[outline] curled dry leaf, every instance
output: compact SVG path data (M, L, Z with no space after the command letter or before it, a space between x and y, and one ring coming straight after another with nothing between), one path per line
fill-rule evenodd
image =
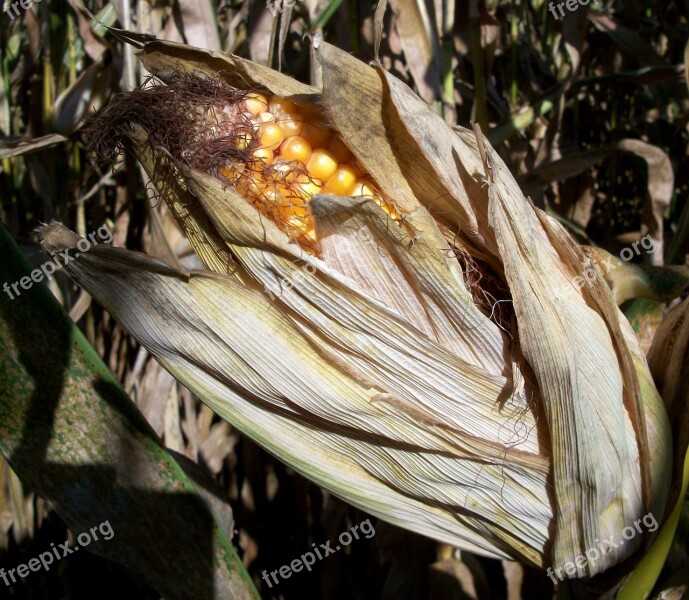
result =
M669 206L672 198L675 178L672 164L667 154L658 147L636 139L624 139L612 146L569 155L540 167L521 179L526 194L537 194L554 181L562 181L576 176L618 152L628 152L634 154L645 161L647 166L647 185L648 197L643 211L644 234L648 233L657 248L650 256L651 265L663 265L663 215Z
M83 71L78 79L58 97L55 103L53 114L53 121L56 131L67 136L75 130L87 111L98 110L106 103L110 95L112 75L112 66L99 59Z
M662 519L670 477L671 440L668 420L637 341L595 265L591 285L581 289L573 280L591 266L581 250L560 225L525 199L507 168L480 133L451 129L401 82L323 42L316 51L324 74L321 91L253 63L176 44L143 43L141 59L168 86L131 92L110 105L90 128L93 148L105 158L124 146L137 155L207 268L204 272L183 272L144 255L98 246L65 269L172 373L220 415L298 471L353 504L395 524L484 555L517 559L537 566L561 566L651 511ZM577 569L576 577L596 575L642 551L649 540L640 536ZM42 234L51 253L74 246L79 239L54 226Z
M674 174L671 162L667 154L658 147L639 140L627 139L619 142L616 147L620 150L634 153L645 161L647 165L647 179L648 199L644 206L643 222L644 226L642 233L647 233L653 240L658 249L650 255L653 265L662 265L664 253L663 216L670 204L674 189Z
M667 64L659 55L652 45L636 32L626 27L610 15L589 11L588 17L596 29L605 33L624 51L631 57L636 58L641 66L666 66Z
M593 247L585 247L585 252L592 260L596 261L612 291L616 304L621 305L632 298L644 298L664 302L668 302L678 297L689 280L689 269L681 266L665 267L657 267L646 265L639 265L628 262L610 254L601 248Z

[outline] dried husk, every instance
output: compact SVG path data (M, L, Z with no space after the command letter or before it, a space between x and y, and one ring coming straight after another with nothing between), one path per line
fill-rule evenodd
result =
M223 417L291 466L346 500L386 520L488 556L515 558L539 566L561 566L651 511L661 520L670 479L671 438L668 420L636 338L616 305L598 268L594 284L581 289L573 281L589 266L583 253L558 224L526 201L508 170L479 133L451 130L399 81L322 42L317 52L323 68L323 93L247 61L166 42L148 42L140 53L145 66L164 81L181 72L219 76L239 89L260 89L320 106L356 156L405 217L401 224L391 222L374 203L328 196L315 197L311 207L322 244L320 257L311 256L233 190L211 175L140 149L146 132L131 130L140 159L211 273L179 273L134 253L99 247L66 269L172 372ZM476 290L459 266L456 250L473 255L507 291L504 324L475 303ZM641 536L578 569L577 577L593 576L626 559L649 541ZM77 243L62 229L42 233L52 252Z

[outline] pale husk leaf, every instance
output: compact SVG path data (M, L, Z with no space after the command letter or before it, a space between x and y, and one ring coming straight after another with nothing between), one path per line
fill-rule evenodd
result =
M669 482L668 454L671 442L668 430L669 422L646 361L640 340L636 336L631 325L624 315L615 305L615 297L604 283L604 275L596 263L588 259L584 250L574 242L561 224L549 217L542 211L535 211L551 242L558 251L560 257L573 273L581 278L588 270L589 284L581 287L581 292L588 305L598 313L605 323L617 355L620 372L624 383L624 406L635 430L640 459L639 466L644 506L658 516L663 513ZM590 283L591 273L595 273L595 283ZM573 281L579 287L576 276Z
M105 247L96 247L65 267L73 278L122 323L170 371L217 412L286 463L348 501L387 520L419 532L490 556L515 556L535 564L542 564L551 513L547 493L547 462L542 458L503 449L499 458L487 461L488 452L468 435L446 430L447 416L440 422L419 405L412 413L407 402L362 383L322 356L322 349L314 345L314 335L273 305L260 289L251 289L229 277L206 273L182 273L144 255ZM74 246L79 238L63 229L55 229L44 240L51 252ZM410 359L421 377L429 375L425 361ZM379 335L392 326L388 317L378 328ZM369 360L375 361L381 354L371 347ZM411 389L410 376L400 382ZM363 333L355 332L365 348ZM347 344L347 339L336 339L337 344Z
M156 40L144 44L138 56L148 71L167 82L184 74L215 79L219 77L236 89L262 89L281 96L297 96L301 102L309 104L315 103L320 90L314 87L299 82L292 78L260 64L229 54L201 49L175 42Z
M639 416L625 411L623 379L615 347L605 321L594 307L589 306L573 282L574 273L562 259L567 256L566 247L555 246L534 209L524 198L504 164L487 145L488 212L491 225L494 229L513 299L521 347L539 382L552 442L552 464L556 503L557 528L553 545L553 563L561 565L597 545L596 539L609 539L645 513L643 477L639 469L639 449L634 425ZM641 540L631 540L603 555L597 564L578 568L578 576L595 575L628 557L638 546ZM642 426L641 444L647 444ZM631 384L638 389L636 378Z
M436 223L426 209L420 208L405 218L401 226L392 220L371 200L318 195L311 202L322 258L333 269L354 280L361 290L397 312L452 352L492 374L505 375L509 348L509 336L476 307L464 280L464 275L453 250L449 248Z

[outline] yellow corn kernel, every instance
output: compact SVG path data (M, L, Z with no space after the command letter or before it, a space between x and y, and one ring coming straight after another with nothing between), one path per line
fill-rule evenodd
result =
M287 220L287 224L288 228L293 230L295 233L300 234L310 227L310 222L308 217L299 217L295 215L291 215Z
M285 137L298 136L301 134L304 126L304 119L299 113L291 113L289 114L281 115L276 119L283 132Z
M232 182L237 181L241 177L244 172L245 168L245 164L232 164L220 168L220 173L226 178Z
M326 181L326 188L335 195L347 196L353 188L357 180L357 174L353 168L348 164L340 164L331 177Z
M293 195L286 197L283 209L284 218L288 219L292 216L295 216L301 219L308 219L309 213L305 200L298 196L293 194Z
M312 227L308 229L307 229L303 235L303 236L306 240L306 244L312 245L316 244L317 240L316 234L314 228Z
M280 190L277 186L272 186L263 191L262 195L262 199L268 202L272 207L277 209L281 208L284 204L284 197Z
M236 137L235 144L236 148L240 150L244 150L249 147L252 142L254 138L252 134L248 132L242 132Z
M399 213L398 213L393 205L377 197L375 200L377 204L381 207L386 214L394 219L399 219L400 217Z
M323 182L319 179L310 177L303 174L298 176L296 182L291 186L292 188L298 196L306 201L310 200L312 195L320 193L323 187Z
M273 122L275 121L275 117L272 112L264 111L263 111L258 113L255 117L255 119L260 123Z
M274 151L266 147L261 147L254 152L253 155L254 158L258 159L264 163L268 164L272 162L274 158Z
M295 103L285 98L278 96L272 96L268 102L268 108L274 115L288 113L293 113L298 111L297 107Z
M327 148L335 157L338 163L346 163L353 157L351 152L344 143L337 135L333 135L331 138Z
M358 196L376 197L377 193L368 180L361 178L357 179L354 185L350 191L348 195L357 197Z
M291 160L300 162L305 165L308 161L312 152L312 148L308 141L300 136L293 136L286 139L280 149L280 158L287 161Z
M246 95L244 102L245 102L246 110L253 116L255 116L263 111L266 111L268 108L268 102L265 96L261 94L255 93L250 93Z
M326 147L331 136L331 131L326 125L321 122L313 122L305 121L302 131L300 135L310 143L312 147Z
M260 198L265 190L265 183L261 180L255 177L249 176L243 176L235 181L235 186L238 193L252 200Z
M268 122L266 123L262 123L259 127L261 146L273 150L278 148L284 139L284 135L280 127L276 123Z
M328 150L321 148L316 148L313 152L306 166L307 171L310 176L324 181L328 180L335 172L338 166L338 163L334 155Z
M286 185L295 181L302 171L294 166L291 162L284 162L284 157L280 155L280 159L274 161L271 166L269 178L273 181L279 182L281 184Z

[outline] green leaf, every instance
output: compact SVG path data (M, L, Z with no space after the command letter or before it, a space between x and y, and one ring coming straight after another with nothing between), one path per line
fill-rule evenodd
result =
M167 599L208 598L255 599L259 597L231 542L233 521L230 508L219 497L206 473L182 457L176 458L165 449L140 412L43 284L33 283L28 276L31 269L5 228L0 224L0 280L7 282L0 295L0 451L24 483L49 501L76 535L108 521L114 532L112 539L90 543L88 549L141 574ZM23 280L28 290L18 286L19 295L12 293L11 283Z

